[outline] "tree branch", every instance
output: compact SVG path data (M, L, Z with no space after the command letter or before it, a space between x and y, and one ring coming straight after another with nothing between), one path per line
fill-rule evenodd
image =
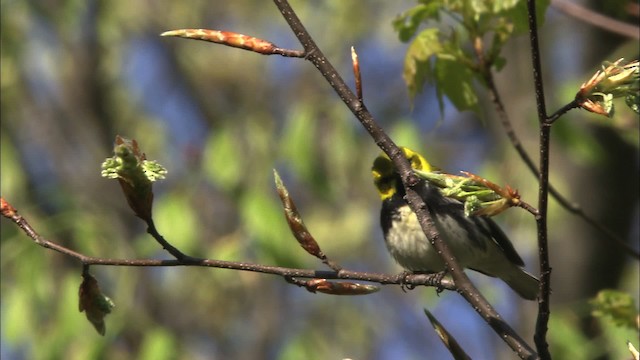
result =
M417 286L433 286L439 289L457 290L455 283L448 279L442 277L438 274L408 274L392 275L376 273L352 271L343 269L339 271L326 271L269 266L251 263L206 259L199 259L188 257L177 259L164 260L158 259L113 259L88 256L77 252L42 237L16 209L0 196L1 212L2 216L8 218L24 231L26 235L39 245L45 248L53 250L80 261L84 267L91 265L114 266L147 267L191 266L219 268L279 275L285 278L289 277L360 280L389 285L394 284L412 287Z
M567 15L589 24L593 25L600 28L632 39L640 39L640 28L636 26L608 17L584 7L574 2L562 0L551 0L551 5L559 11Z
M540 292L537 323L534 340L541 359L551 359L546 339L550 310L549 302L550 292L551 269L549 260L548 247L547 221L549 160L551 124L547 122L546 108L542 75L536 15L536 0L527 0L530 44L535 93L540 130L540 162L538 215L536 219L538 230L538 239L540 266Z
M289 4L286 0L273 0L276 5L307 53L307 59L313 63L347 106L370 134L376 143L389 157L393 162L407 191L407 201L410 207L416 214L424 232L447 266L447 270L451 273L460 293L482 317L521 358L532 358L536 356L534 352L529 346L501 317L477 290L457 263L453 255L437 232L429 210L423 200L415 190L421 183L396 145L375 121L364 105L350 89L328 60L314 42Z
M537 167L531 157L524 148L512 125L511 121L507 113L498 90L495 84L493 75L490 69L491 64L485 64L481 62L480 70L483 78L487 86L490 98L494 105L497 114L505 133L516 151L529 170L539 179L540 173ZM549 193L566 211L577 216L611 240L625 251L630 256L640 260L640 253L634 249L617 234L584 212L581 206L577 203L573 203L566 198L549 182ZM547 119L547 122L552 123L563 114L572 109L578 107L576 101L572 101L567 104L558 110Z

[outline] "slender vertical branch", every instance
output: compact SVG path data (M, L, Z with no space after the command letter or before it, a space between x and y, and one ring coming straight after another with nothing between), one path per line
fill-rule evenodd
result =
M495 84L493 74L492 75L489 63L479 67L483 78L486 83L490 99L494 104L498 119L511 143L518 154L529 170L539 179L540 173L534 161L524 148L512 125L508 115L507 114L499 92ZM565 197L549 182L549 193L565 210L578 217L590 225L595 229L605 235L602 239L606 241L612 240L614 244L618 246L625 251L628 255L640 260L640 253L627 244L623 238L607 227L594 219L590 215L586 214L579 204L571 202ZM578 106L575 100L565 105L547 118L547 122L551 123L570 110Z
M452 276L461 294L483 318L521 358L535 358L536 354L530 347L501 317L482 295L476 289L456 261L452 253L438 234L435 227L429 210L420 196L414 189L421 183L413 172L408 162L396 145L375 121L364 105L350 89L342 78L317 46L289 4L287 0L273 0L276 5L302 45L307 55L307 59L313 63L347 106L370 134L378 146L389 156L400 175L407 192L407 201L410 207L416 214L423 230L434 247L440 255Z
M549 303L551 268L549 260L547 228L548 206L548 187L550 140L551 125L547 120L541 65L537 25L535 0L527 0L530 42L533 73L537 108L540 130L540 162L538 215L536 219L538 230L538 240L540 264L540 294L538 315L534 340L541 359L551 359L546 338L550 313Z

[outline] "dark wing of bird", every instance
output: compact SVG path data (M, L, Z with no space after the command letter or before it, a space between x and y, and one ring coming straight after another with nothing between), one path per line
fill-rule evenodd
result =
M479 224L482 229L486 229L488 232L488 234L494 241L503 251L508 259L515 264L519 266L524 266L524 262L515 249L512 243L496 223L492 219L485 217L474 217Z

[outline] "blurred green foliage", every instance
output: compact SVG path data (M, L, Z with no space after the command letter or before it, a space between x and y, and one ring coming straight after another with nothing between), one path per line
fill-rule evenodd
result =
M624 292L608 289L610 290L601 290L595 298L590 301L592 308L592 314L597 317L607 317L617 326L640 330L640 314L632 296Z
M436 86L441 111L444 111L444 96L448 98L458 111L471 110L479 114L480 107L474 86L476 81L483 81L482 67L485 63L499 71L504 65L503 45L511 36L524 33L528 28L526 1L472 1L442 0L438 1L418 1L417 5L399 15L392 23L402 42L411 42L406 55L403 76L412 99L421 92L426 82ZM542 28L544 16L550 1L536 1L538 22ZM429 26L419 31L420 26Z

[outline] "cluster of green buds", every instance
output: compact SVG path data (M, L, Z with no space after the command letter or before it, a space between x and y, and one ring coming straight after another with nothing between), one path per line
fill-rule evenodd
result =
M467 172L462 172L464 176L448 174L437 171L428 171L413 169L416 174L438 188L444 196L456 199L460 201L464 204L465 215L486 216L494 216L513 206L517 206L520 202L520 196L517 191L506 185L504 189L488 180Z
M146 155L140 151L136 140L129 140L118 135L115 140L114 151L114 156L105 160L102 165L102 170L101 175L104 177L118 180L122 188L128 203L137 216L146 221L151 221L151 211L153 199L152 187L152 183L165 177L167 170L155 161L146 160Z
M635 112L640 114L640 68L638 60L623 64L624 59L622 58L612 63L605 63L601 70L597 71L589 81L583 83L575 98L578 105L584 109L594 113L610 117L614 114L613 98L624 98L627 105Z

